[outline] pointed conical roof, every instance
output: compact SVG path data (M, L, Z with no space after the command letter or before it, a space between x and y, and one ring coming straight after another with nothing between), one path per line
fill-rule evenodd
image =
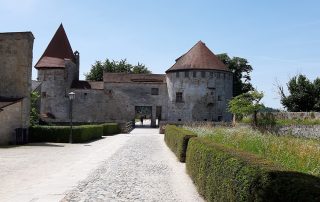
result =
M37 69L40 68L65 68L64 59L69 59L75 62L75 58L72 49L65 31L62 24L61 24L57 30L43 54L35 66Z
M230 71L217 57L202 41L200 41L194 45L188 52L184 54L176 60L176 62L171 68L166 71L166 73L175 71L184 70L215 70Z

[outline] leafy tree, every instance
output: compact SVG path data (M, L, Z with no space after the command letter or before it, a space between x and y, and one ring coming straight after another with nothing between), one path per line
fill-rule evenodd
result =
M240 119L245 116L247 116L253 114L253 123L256 127L257 123L257 112L265 107L260 102L263 97L263 93L255 90L256 91L250 91L246 93L244 93L235 97L231 100L229 101L228 110L232 113L234 114L234 123L236 119Z
M30 125L33 126L38 124L39 122L39 113L37 107L37 103L40 96L38 92L34 91L32 92L31 93L31 103L30 120Z
M233 75L233 95L234 97L247 92L254 90L254 89L251 83L250 84L251 78L250 74L253 70L251 65L249 65L247 60L243 58L237 57L230 58L226 53L222 53L224 54L218 54L217 57L232 71Z
M284 87L278 86L278 87L281 98L281 104L285 107L286 107L288 111L297 112L299 112L320 111L320 79L318 78L312 82L303 75L300 74L296 76L292 78L291 78L287 84L289 95L285 95L283 88Z
M99 61L97 61L93 64L89 73L85 74L86 80L98 81L102 81L103 79L103 71L117 73L123 72L126 73L143 74L141 73L148 74L152 72L144 65L140 63L136 65L129 64L126 59L123 59L119 61L111 60L107 59L103 62Z

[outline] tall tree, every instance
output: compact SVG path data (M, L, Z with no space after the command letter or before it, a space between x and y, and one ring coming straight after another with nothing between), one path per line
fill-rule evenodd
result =
M287 84L289 95L285 95L283 87L279 86L278 87L279 92L281 97L281 104L285 107L286 107L288 111L296 112L300 112L319 111L320 109L320 78L315 79L313 83L304 75L299 74L299 75L292 77Z
M251 78L250 73L251 73L253 69L251 65L250 66L247 60L243 58L237 57L230 58L226 53L222 53L224 54L218 54L217 57L232 71L233 75L233 95L234 97L247 92L254 90L254 89L251 83L250 84Z
M119 61L111 60L107 59L103 62L99 61L97 61L93 64L89 73L85 74L86 80L98 81L102 81L103 79L103 71L108 72L119 73L123 72L123 73L144 74L150 74L151 72L146 66L140 63L136 65L129 64L126 59L123 59Z

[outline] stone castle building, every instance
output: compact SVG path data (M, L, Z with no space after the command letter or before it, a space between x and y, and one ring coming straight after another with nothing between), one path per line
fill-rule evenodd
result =
M231 121L231 114L226 111L228 100L232 99L232 86L233 76L230 70L200 41L187 52L177 59L175 64L163 74L140 74L112 73L104 72L103 81L99 82L79 80L79 52L73 52L63 27L61 24L48 46L35 66L38 71L38 79L41 83L41 96L40 113L44 121L59 123L69 121L69 105L68 92L75 92L76 97L73 103L73 120L78 123L97 122L123 122L132 120L139 116L143 115L151 119L151 125L156 126L156 119L176 122L199 121Z
M30 108L31 77L32 68L33 46L34 38L32 32L13 32L9 33L0 33L0 144L16 143L17 128L26 133L29 126Z

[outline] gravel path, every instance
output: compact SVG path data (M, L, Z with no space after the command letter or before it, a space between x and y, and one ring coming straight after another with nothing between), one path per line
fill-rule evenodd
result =
M61 201L153 201L203 201L197 192L191 180L185 172L185 164L179 163L173 154L164 143L163 136L158 134L158 130L154 129L135 129L132 133L132 137L116 153L106 160L84 180L80 182L78 186L67 194Z

